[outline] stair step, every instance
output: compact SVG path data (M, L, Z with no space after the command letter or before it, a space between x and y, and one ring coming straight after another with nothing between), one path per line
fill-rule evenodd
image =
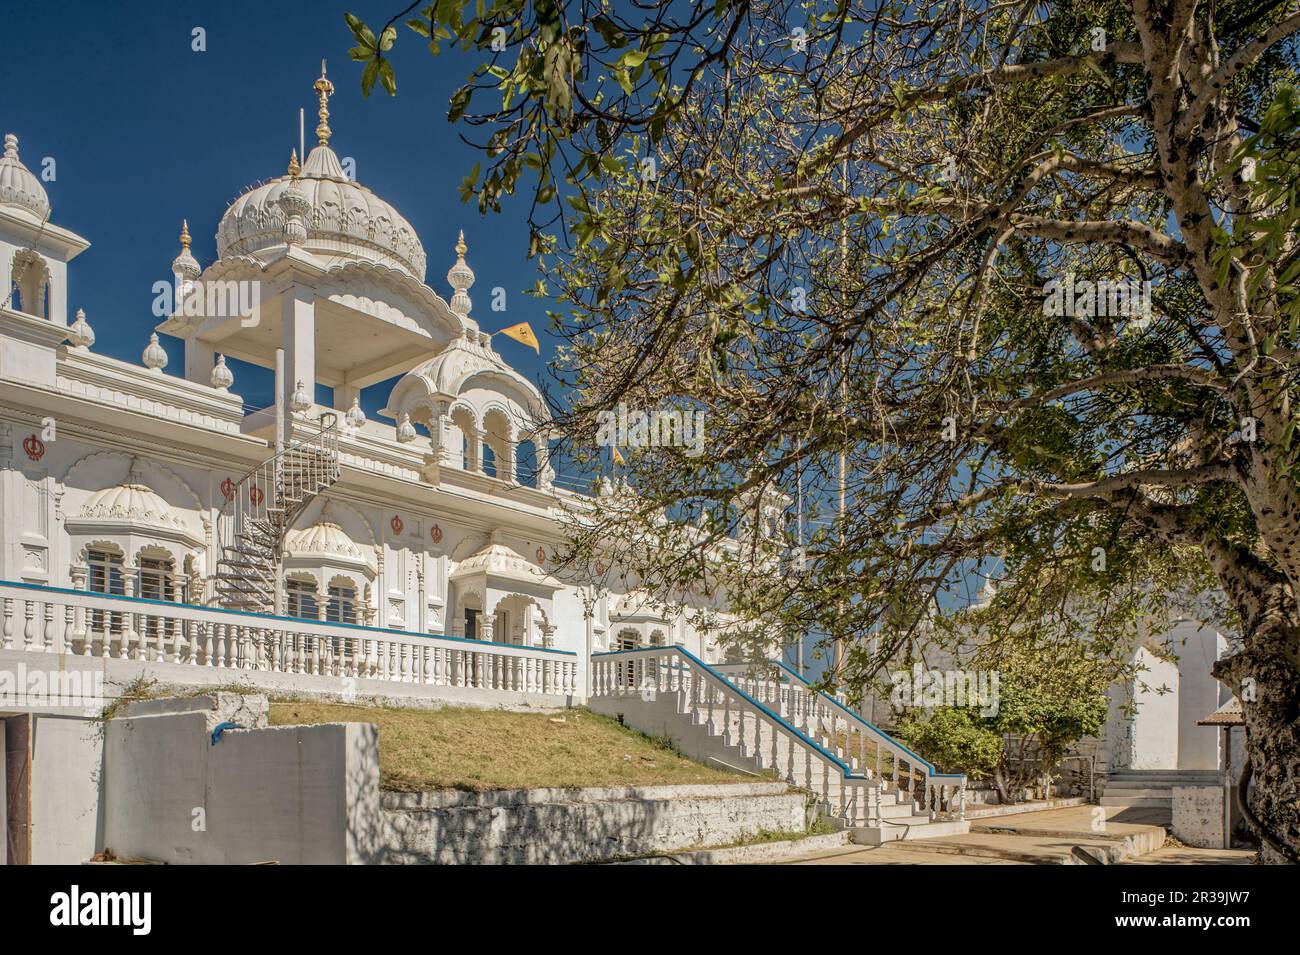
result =
M1103 795L1099 801L1100 806L1143 807L1172 809L1172 797L1165 797L1161 798L1149 797L1109 796Z
M931 822L928 816L915 816L912 823L904 826L886 823L878 827L856 827L850 830L852 840L855 844L870 845L881 845L887 842L920 840L968 833L970 824L968 821L938 820Z

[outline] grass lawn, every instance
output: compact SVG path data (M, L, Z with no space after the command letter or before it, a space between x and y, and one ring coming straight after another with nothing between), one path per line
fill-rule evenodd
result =
M571 709L561 714L521 713L465 708L429 710L292 701L270 704L271 725L369 722L379 727L381 785L384 789L410 791L438 788L483 790L521 788L627 786L755 781L752 777L697 763L678 755L669 746L583 708Z

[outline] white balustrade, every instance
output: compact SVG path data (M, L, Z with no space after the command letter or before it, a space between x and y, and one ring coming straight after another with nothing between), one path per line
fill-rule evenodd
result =
M86 592L0 582L0 649L60 653L161 664L302 675L320 679L344 677L433 686L453 686L582 699L576 654L566 651L488 644L479 641L383 630Z
M844 819L849 826L861 827L880 823L880 789L868 775L855 770L807 732L814 716L805 716L800 726L787 708L780 712L769 687L751 684L744 689L678 647L651 648L592 655L592 697L639 697L653 701L661 694L671 694L681 715L735 746L760 767L817 796L825 810Z
M754 664L718 664L711 668L752 697L770 702L772 709L853 769L869 778L883 792L904 792L932 819L965 819L965 775L938 773L933 765L847 707L841 700L813 689L807 681L783 665L774 663Z

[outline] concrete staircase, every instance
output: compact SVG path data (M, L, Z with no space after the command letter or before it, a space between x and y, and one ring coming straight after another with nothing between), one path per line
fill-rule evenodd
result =
M1172 787L1185 785L1212 786L1221 784L1221 774L1213 770L1117 770L1107 777L1100 800L1101 806L1116 807L1137 807L1168 810L1172 813Z
M932 766L834 700L795 682L775 678L765 682L710 667L680 647L652 648L593 655L592 709L616 718L652 736L669 738L682 753L705 763L781 779L809 794L811 807L861 844L869 845L966 833L970 825L964 820L964 777L937 774Z

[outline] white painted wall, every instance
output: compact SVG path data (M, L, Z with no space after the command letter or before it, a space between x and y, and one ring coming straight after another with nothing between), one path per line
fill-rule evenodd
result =
M1206 718L1229 698L1229 691L1209 673L1214 663L1225 651L1227 642L1223 635L1211 628L1185 620L1175 628L1172 635L1179 658L1178 731L1177 768L1213 770L1221 769L1221 734L1217 728L1198 726L1198 721Z
M7 762L5 757L6 727L4 720L0 718L0 865L6 865L8 844L7 831L8 810L7 805L6 766Z
M1178 769L1179 697L1179 672L1177 664L1157 657L1147 649L1141 647L1137 652L1137 661L1146 668L1135 678L1135 698L1137 710L1133 723L1128 769Z
M98 849L100 832L99 797L102 744L99 723L80 717L38 715L33 718L32 766L32 859L35 864L77 865L89 860Z
M284 864L339 864L356 860L371 850L378 810L378 748L376 727L369 724L334 724L306 727L278 727L227 731L215 746L209 735L226 714L218 707L186 710L195 701L161 701L108 724L105 759L105 845L121 857L141 857L170 863L239 864L274 861Z

